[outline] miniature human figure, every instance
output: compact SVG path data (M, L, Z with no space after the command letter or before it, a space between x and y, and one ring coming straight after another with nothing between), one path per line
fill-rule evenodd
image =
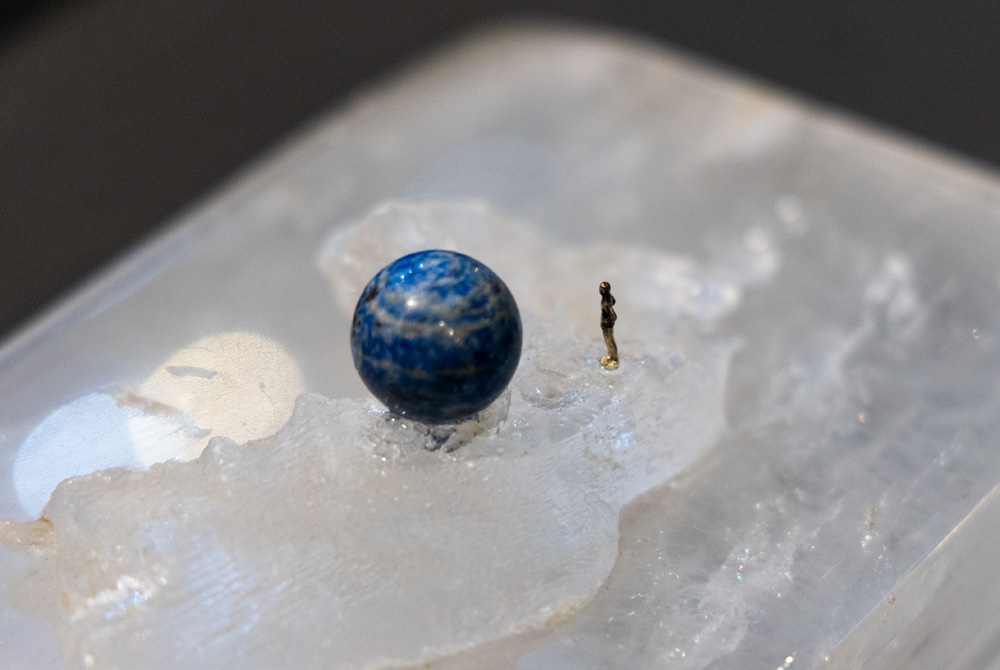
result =
M615 299L610 292L610 282L601 282L599 289L601 297L601 327L608 353L600 359L601 364L605 369L612 370L617 369L619 364L618 351L613 332L617 316L614 310Z

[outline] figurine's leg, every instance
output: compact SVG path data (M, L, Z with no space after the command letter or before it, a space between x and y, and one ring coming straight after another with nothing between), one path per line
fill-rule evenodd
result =
M601 358L601 365L606 369L616 369L619 364L618 351L613 332L610 328L604 331L604 338L608 353L607 355Z

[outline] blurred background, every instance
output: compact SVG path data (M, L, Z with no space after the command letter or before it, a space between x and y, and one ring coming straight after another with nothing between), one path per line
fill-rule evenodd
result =
M726 0L611 2L595 0L51 0L0 2L0 337L7 336L122 251L141 242L175 214L319 112L330 109L358 86L370 83L471 29L506 20L546 19L609 27L663 42L935 145L995 171L1000 164L1000 5L994 0L835 0L827 2Z

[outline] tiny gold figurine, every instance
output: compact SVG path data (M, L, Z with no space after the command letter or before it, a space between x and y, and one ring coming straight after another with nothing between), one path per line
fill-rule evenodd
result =
M607 349L607 355L601 358L601 366L608 370L618 369L619 363L618 351L613 332L617 316L614 309L615 299L610 293L610 282L601 282L599 289L601 300L601 327Z

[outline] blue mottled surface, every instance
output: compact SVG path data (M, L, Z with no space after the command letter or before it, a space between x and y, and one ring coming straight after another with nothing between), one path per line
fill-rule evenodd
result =
M373 394L393 411L425 423L450 423L469 417L489 405L506 388L518 364L523 340L518 306L506 285L492 270L471 257L451 251L429 250L407 255L386 266L366 285L355 310L351 334L352 359L361 377Z

